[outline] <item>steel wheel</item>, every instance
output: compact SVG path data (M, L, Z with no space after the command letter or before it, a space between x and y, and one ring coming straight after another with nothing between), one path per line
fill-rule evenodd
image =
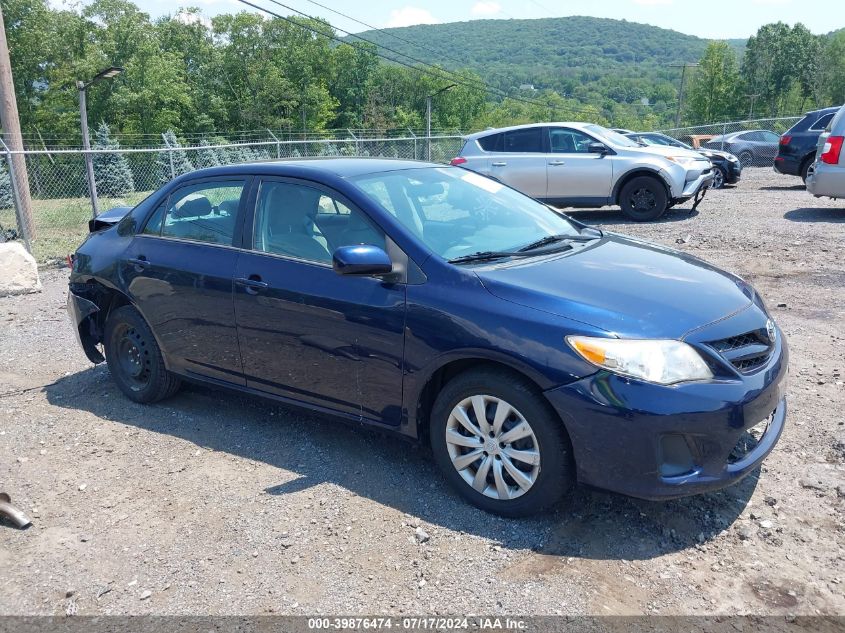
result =
M535 483L540 471L540 459L539 444L531 426L522 414L505 400L490 395L474 395L460 401L452 410L447 422L445 432L446 446L452 465L466 483L484 496L499 500L512 500L525 494Z
M714 189L720 189L724 186L725 182L725 175L721 168L716 167L714 171L714 178L711 187Z
M141 390L149 385L151 376L149 352L146 348L146 344L141 335L135 328L130 327L121 329L117 346L117 358L120 369L130 387L134 390Z

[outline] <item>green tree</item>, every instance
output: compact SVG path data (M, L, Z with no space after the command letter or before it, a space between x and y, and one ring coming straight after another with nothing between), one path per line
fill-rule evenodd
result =
M92 159L98 194L107 197L120 197L132 193L135 189L133 175L124 153L109 153L94 153ZM95 133L94 149L102 150L109 149L118 150L120 146L118 142L111 138L109 126L102 121Z
M715 41L709 43L699 62L699 66L690 83L687 111L687 115L691 123L709 123L727 120L736 116L740 89L739 68L735 52L726 42Z
M10 176L6 168L5 160L0 160L0 209L6 209L10 208L14 205Z

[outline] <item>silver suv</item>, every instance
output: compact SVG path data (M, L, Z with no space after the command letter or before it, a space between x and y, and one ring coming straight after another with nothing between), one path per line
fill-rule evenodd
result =
M817 197L825 196L836 199L845 197L845 105L835 115L819 139L815 163L809 168L806 181L806 190Z
M568 122L523 125L484 131L467 136L459 155L451 163L491 177L544 202L559 207L596 207L618 204L629 217L637 221L656 220L669 208L695 197L694 209L712 182L714 174L710 161L697 152L676 147L643 146L618 133L595 124Z

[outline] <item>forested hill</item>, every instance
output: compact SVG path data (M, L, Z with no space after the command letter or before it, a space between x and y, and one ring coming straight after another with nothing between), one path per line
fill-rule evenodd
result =
M542 19L480 20L369 31L359 34L369 40L426 62L438 64L448 69L469 68L500 88L507 89L523 84L533 84L537 89L551 88L570 95L579 83L612 79L652 80L658 78L677 77L678 70L666 67L674 63L698 61L707 45L706 39L648 25L620 20L586 17L564 17ZM745 40L734 40L730 42L739 52L745 46Z

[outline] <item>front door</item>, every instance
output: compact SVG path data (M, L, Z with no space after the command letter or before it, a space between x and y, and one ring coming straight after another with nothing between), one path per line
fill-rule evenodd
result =
M232 279L238 252L233 246L242 198L247 188L247 179L202 179L186 184L171 193L152 215L141 232L137 234L119 262L120 270L133 301L155 333L169 368L175 371L244 384L235 324Z
M548 127L550 150L547 173L548 191L546 197L554 201L567 202L574 204L605 204L610 195L612 176L613 162L611 157L589 152L589 145L598 141L578 130L562 127Z
M238 335L248 387L352 415L391 424L400 424L404 334L405 286L368 277L339 276L331 267L331 252L340 246L365 243L385 247L385 237L362 212L337 194L298 180L268 178L259 183L247 219L248 247L238 259L235 269L235 306Z

